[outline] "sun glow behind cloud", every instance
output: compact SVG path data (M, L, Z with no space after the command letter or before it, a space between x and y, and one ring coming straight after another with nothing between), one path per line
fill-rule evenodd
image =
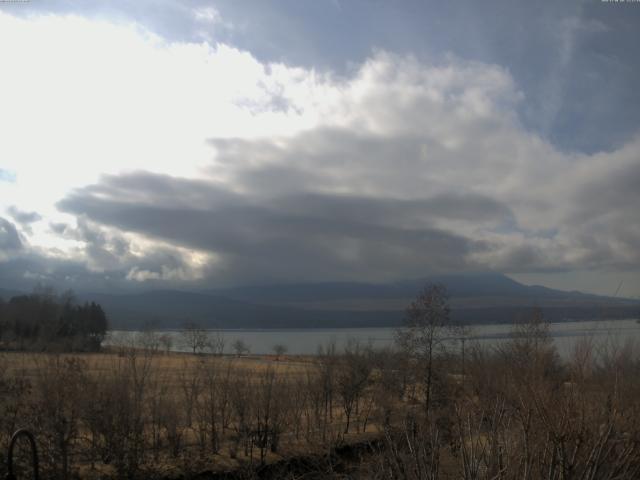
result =
M4 177L18 181L1 183L3 208L13 204L40 212L50 221L69 221L52 206L72 188L95 182L104 174L141 170L185 177L198 177L203 166L211 163L213 150L206 140L211 137L233 137L252 138L286 134L313 126L317 119L309 105L302 104L295 109L274 109L270 104L272 92L290 85L292 100L302 100L299 87L300 71L276 65L268 71L249 54L225 45L169 43L136 24L123 25L71 16L45 15L22 20L0 12L0 57L3 61L0 126L2 137L0 149ZM63 246L38 225L31 242L36 245ZM306 74L302 81L307 82L311 79Z

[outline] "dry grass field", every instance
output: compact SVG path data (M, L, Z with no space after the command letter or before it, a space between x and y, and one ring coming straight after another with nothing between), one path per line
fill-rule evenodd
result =
M197 471L238 469L248 464L262 464L293 456L325 452L333 445L356 441L374 430L373 424L362 416L371 414L371 400L365 412L359 412L346 433L344 411L335 392L323 392L323 365L314 357L228 356L154 353L133 349L98 353L62 354L7 352L0 355L4 411L11 413L2 426L2 447L6 446L11 430L26 426L35 432L43 455L45 472L54 477L101 478L106 475L117 478L132 478L142 473L168 476ZM132 450L137 459L129 457Z
M90 354L0 353L0 452L4 455L11 431L25 426L37 434L43 479L88 479L189 478L203 472L235 471L235 478L261 478L261 466L303 457L317 460L304 464L312 478L437 479L487 480L492 479L636 479L640 474L640 354L633 343L599 346L587 339L578 343L570 360L561 362L542 324L529 324L499 350L467 344L465 351L446 351L433 344L430 357L405 351L376 351L353 344L342 353L329 349L320 355L304 357L193 355L129 348ZM372 442L366 457L353 457L338 470L335 457L325 455L338 447ZM283 478L303 478L303 473L290 471Z
M151 362L153 370L164 372L168 379L176 379L186 371L194 371L203 366L218 368L226 368L230 365L239 370L258 374L270 369L279 375L304 375L316 368L316 361L310 356L284 356L279 358L272 355L230 356L198 355L172 352L168 354L162 353L155 354L147 357L142 349L138 352L119 353L115 350L106 349L99 353L63 353L57 354L25 352L0 352L0 362L6 374L21 374L32 378L36 377L42 364L49 362L53 359L62 361L69 360L79 361L85 365L89 375L96 376L117 370L133 353L138 359L144 358Z

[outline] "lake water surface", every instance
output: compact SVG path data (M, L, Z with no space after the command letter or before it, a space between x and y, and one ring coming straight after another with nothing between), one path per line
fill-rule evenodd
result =
M211 331L211 335L218 333L224 337L226 353L233 353L232 344L239 339L249 346L251 353L256 354L272 353L273 346L277 344L285 345L289 354L316 354L319 346L334 342L340 351L352 339L378 348L393 345L395 328L388 328L303 329L219 330ZM551 323L550 333L561 356L566 357L571 353L578 339L589 336L599 345L622 345L628 341L640 342L640 323L633 319L627 320L611 320ZM498 325L479 325L470 328L470 340L489 346L497 345L509 339L513 326L508 324ZM142 336L141 332L129 331L111 331L105 341L105 345L129 344ZM159 333L166 333L172 337L172 351L188 351L189 349L183 342L183 337L179 330L167 330Z

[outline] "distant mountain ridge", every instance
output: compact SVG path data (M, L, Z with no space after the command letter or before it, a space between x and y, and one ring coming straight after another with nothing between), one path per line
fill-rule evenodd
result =
M594 318L625 318L636 317L640 311L640 301L556 290L540 286L526 286L504 275L495 273L477 273L460 275L434 275L422 279L380 284L372 284L353 282L336 282L259 286L246 286L203 291L155 290L138 293L120 294L77 292L79 301L95 301L103 306L114 328L139 328L147 324L159 328L178 328L187 321L194 321L211 328L318 328L396 326L401 323L407 305L427 283L440 283L446 286L450 296L453 320L469 323L505 323L528 314L534 306L542 308L546 317L553 321ZM9 291L0 290L0 296L6 299Z
M577 295L587 297L597 297L599 296L575 292L565 292L541 286L526 286L502 274L490 273L478 273L462 275L436 275L414 280L408 280L386 284L373 284L354 282L334 282L256 286L245 286L214 290L209 292L231 298L244 299L252 299L256 301L285 301L330 300L345 298L368 297L394 298L404 296L414 297L425 284L436 283L445 285L450 296L523 295L529 296L554 297L570 295Z

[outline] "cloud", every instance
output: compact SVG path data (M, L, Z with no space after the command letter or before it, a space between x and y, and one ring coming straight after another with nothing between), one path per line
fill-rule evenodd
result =
M208 252L217 259L206 271L206 277L213 282L241 282L340 279L382 280L416 276L435 271L494 269L511 272L562 271L579 268L640 268L638 232L633 219L640 202L634 187L639 166L637 139L615 152L591 155L563 153L519 124L515 111L522 98L508 73L496 66L456 60L440 65L425 64L413 58L380 52L363 64L352 78L323 87L338 94L326 100L322 124L295 134L267 139L211 139L216 154L205 176L198 180L141 172L105 177L98 183L76 190L59 203L59 209L126 232L133 232L155 240ZM129 277L139 279L158 277L136 269Z
M215 8L211 7L203 7L199 8L196 8L193 12L194 17L198 22L211 23L215 24L221 22L221 17L219 12Z
M99 275L107 275L118 278L141 281L146 279L161 280L192 281L200 278L199 265L202 261L197 252L189 252L182 248L163 245L156 242L150 249L147 242L133 236L128 236L112 229L107 229L81 214L77 219L75 227L67 224L50 224L51 229L65 238L76 242L78 246L72 252L71 257L76 261L82 261L88 273L92 272Z
M49 255L43 255L36 252L24 250L18 254L13 254L4 259L0 271L0 284L5 287L17 290L29 291L38 283L54 286L59 290L72 289L77 291L106 290L121 290L125 282L121 272L99 273L88 270L83 259L59 258Z
M138 169L191 177L198 176L201 167L210 162L211 150L206 141L210 136L251 138L287 134L313 125L318 121L313 98L306 95L318 82L314 75L281 65L267 66L256 60L251 54L228 45L203 42L170 42L139 24L129 21L116 22L73 15L36 15L24 18L13 17L0 9L0 55L3 59L3 87L0 91L0 127L4 133L0 153L3 162L0 209L13 205L25 210L34 210L56 222L62 221L51 206L73 187L95 182L101 173L116 173ZM282 105L273 101L271 92L281 91ZM296 107L282 109L283 101Z
M134 232L175 244L215 253L221 260L210 266L208 273L212 280L219 282L245 282L304 279L388 278L390 273L401 269L416 275L425 270L465 268L464 255L475 246L464 238L427 226L392 226L385 217L388 213L403 212L401 203L362 198L354 199L330 196L300 197L279 197L270 201L244 198L240 203L216 204L213 198L200 207L173 208L162 205L127 203L119 192L119 201L104 195L105 184L101 184L102 197L95 198L90 187L61 202L60 207L69 212L86 216L120 230ZM153 198L154 192L138 188L134 190ZM341 215L332 215L334 209L341 209ZM186 192L189 183L180 182Z
M624 147L610 154L598 154L588 162L576 169L576 186L568 202L570 211L567 217L582 252L585 263L604 264L619 270L636 269L640 263L640 227L637 220L640 203L640 136Z
M207 42L211 45L226 44L248 52L264 65L274 62L300 66L308 70L337 72L347 77L376 47L400 54L414 53L418 58L439 62L449 54L489 64L499 64L509 71L527 98L517 109L521 119L562 149L592 152L619 147L633 136L640 121L640 113L635 106L640 74L633 45L637 45L640 33L637 27L640 12L633 8L613 8L605 2L546 2L543 8L521 2L487 1L476 4L468 2L409 1L399 6L392 2L351 1L340 4L321 2L300 8L289 2L268 3L221 0L215 2L215 8L200 1L167 0L162 2L117 0L107 2L73 2L53 0L46 2L28 2L17 8L4 8L6 12L25 18L81 16L94 22L131 23L174 44Z
M34 211L29 212L18 209L15 205L11 205L11 206L7 208L7 212L11 215L13 219L21 225L23 232L30 234L34 233L30 225L42 219L42 216L38 213Z
M121 24L69 15L19 19L0 14L0 46L7 68L5 95L0 100L13 114L0 117L7 139L0 147L0 156L10 159L21 185L1 184L8 194L4 200L17 216L34 210L49 221L33 224L34 235L8 263L32 275L136 284L170 282L232 283L334 279L382 280L417 276L436 271L495 269L508 272L564 271L578 268L640 269L635 212L640 201L633 187L637 174L640 141L636 138L605 153L567 153L522 123L521 111L531 104L512 70L492 62L468 60L452 55L424 60L424 56L377 51L342 75L278 63L264 63L248 52L222 43L171 41L136 23ZM181 13L197 23L219 25L218 13L187 9ZM583 27L572 26L568 59L573 58ZM46 30L50 42L35 41ZM7 46L21 44L21 55Z
M77 246L69 250L50 248L46 249L19 243L17 232L8 221L0 218L0 285L9 286L13 289L30 290L36 282L54 286L59 289L71 289L79 291L127 291L144 283L146 287L175 288L189 286L202 279L202 270L209 260L206 254L157 242L151 244L134 236L128 236L80 217L75 224L52 224L49 228Z
M0 217L0 255L6 252L21 250L23 246L19 235L14 225L4 218Z

